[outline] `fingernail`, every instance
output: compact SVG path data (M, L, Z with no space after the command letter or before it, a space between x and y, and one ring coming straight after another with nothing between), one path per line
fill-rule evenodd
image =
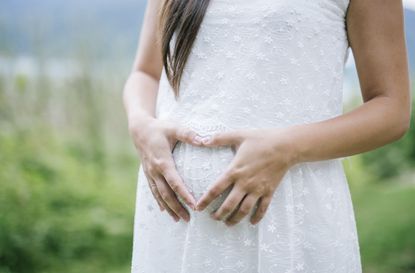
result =
M188 206L192 208L194 210L195 210L196 204L196 200L193 199L195 198L188 198L190 199L186 202Z
M191 221L190 220L189 216L185 216L183 219L187 222Z
M201 136L197 135L194 137L194 142L197 144L201 144L203 139Z

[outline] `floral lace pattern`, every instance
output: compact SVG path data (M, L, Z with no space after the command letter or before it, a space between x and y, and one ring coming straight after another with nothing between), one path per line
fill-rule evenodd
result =
M179 98L176 102L163 70L158 92L156 111L157 118L174 120L204 135L241 128L281 127L327 119L342 114L343 69L349 50L345 26L345 16L349 0L211 0L183 74ZM182 220L177 223L165 212L160 212L148 186L143 170L139 167L133 247L132 273L232 273L362 273L354 212L347 181L340 158L336 159L298 164L289 169L281 181L264 218L256 225L250 225L248 216L235 226L229 227L222 222L211 219L209 213L219 207L230 191L226 191L202 212L193 212L190 208L191 219L188 224ZM173 151L176 167L188 190L198 199L225 171L235 154L231 147L199 147L178 141Z

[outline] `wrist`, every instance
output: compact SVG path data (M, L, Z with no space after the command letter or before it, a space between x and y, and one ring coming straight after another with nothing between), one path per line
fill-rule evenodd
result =
M152 122L156 121L156 118L152 116L148 115L144 115L140 114L142 115L130 115L128 118L128 129L131 135L135 137L140 139L144 137L145 133Z
M283 148L277 150L283 150L284 155L288 166L290 166L290 167L299 163L301 163L301 155L298 143L295 138L293 133L293 129L291 128L278 128L277 130L277 134L275 138L278 142L279 143L278 145Z
M294 164L302 163L304 162L308 162L312 151L314 148L308 140L310 135L308 131L308 125L297 125L291 126L287 128L287 133L291 148L292 152L292 160Z

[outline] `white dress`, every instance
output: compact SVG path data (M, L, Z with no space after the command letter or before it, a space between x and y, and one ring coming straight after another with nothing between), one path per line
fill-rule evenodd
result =
M261 128L282 127L325 120L342 114L343 69L349 50L344 18L350 0L211 0L184 71L179 98L176 102L163 70L158 91L156 117L162 119L170 119L192 128L203 135L242 128ZM290 168L279 184L264 218L257 225L251 225L247 216L236 225L229 227L223 222L211 219L208 215L224 201L227 191L202 212L195 212L189 208L191 220L175 222L167 212L161 212L151 193L141 166L138 172L138 179L132 264L132 273L295 273L362 273L354 213L347 180L343 169L342 158L329 160L301 163ZM225 169L234 156L232 149L226 146L209 148L178 142L173 151L176 167L187 187L197 200Z

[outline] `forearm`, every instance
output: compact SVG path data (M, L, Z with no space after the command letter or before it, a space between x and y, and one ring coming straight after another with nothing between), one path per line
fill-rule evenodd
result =
M325 160L349 156L360 153L369 151L394 141L402 137L409 127L410 109L409 104L402 108L402 103L398 103L397 101L386 96L379 96L370 100L352 111L333 118L313 123L295 125L288 128L287 136L287 140L293 151L292 162L297 163L312 161Z
M155 111L157 96L159 82L148 74L140 71L133 71L130 75L125 84L123 92L123 98L124 108L126 112L128 123L130 125L132 124L143 123L147 120L155 117Z

